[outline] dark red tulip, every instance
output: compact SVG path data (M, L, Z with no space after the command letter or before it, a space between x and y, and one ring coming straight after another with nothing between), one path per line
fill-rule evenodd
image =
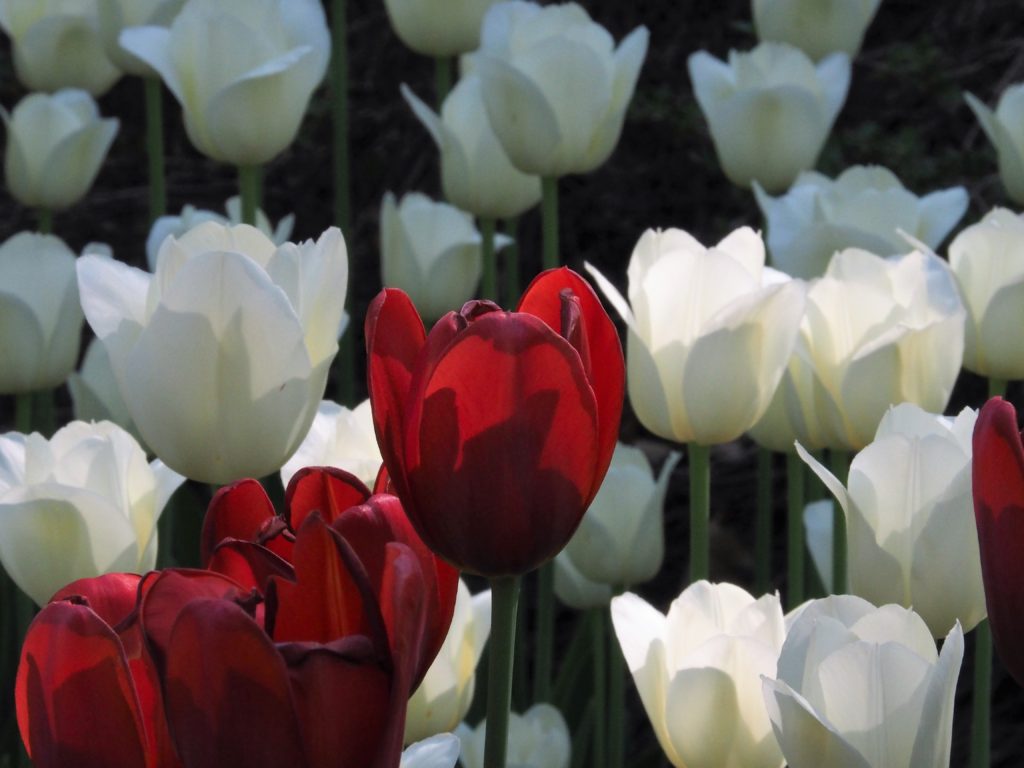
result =
M155 669L144 649L134 611L140 576L129 574L112 574L73 582L59 592L31 623L22 649L15 690L18 727L27 750L37 768L110 768L176 768L180 765L170 743Z
M988 616L996 649L1002 662L1020 685L1024 686L1024 449L1013 406L1000 398L991 398L979 412L973 436L973 495Z
M590 286L574 272L565 268L542 273L527 289L516 312L505 312L489 302L474 301L440 319L428 336L411 301L401 290L385 289L374 299L367 316L368 377L376 431L390 480L409 517L425 544L457 567L490 577L526 573L553 557L568 541L602 482L615 446L623 401L624 364L617 332Z

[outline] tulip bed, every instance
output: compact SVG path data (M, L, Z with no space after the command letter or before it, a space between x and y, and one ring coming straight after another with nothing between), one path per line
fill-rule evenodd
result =
M49 225L77 257L88 339L99 337L139 391L132 428L152 436L148 458L127 433L68 427L49 445L10 437L27 424L49 436L84 412L117 417L83 379L96 345L68 381L24 399L0 389L0 524L21 503L14 467L26 454L50 468L53 484L86 484L88 493L53 504L51 524L10 522L0 561L9 563L0 591L0 768L28 765L19 732L40 766L452 766L495 766L504 746L477 726L511 700L508 765L679 766L813 766L1019 766L1024 760L1024 655L1012 632L1022 607L1012 590L1024 537L1012 514L1024 496L1018 415L1005 403L976 414L992 392L1022 408L1017 339L990 350L968 335L964 363L938 359L966 333L954 277L925 253L931 248L957 270L988 243L982 233L953 238L984 218L997 231L1023 234L1020 191L976 116L1023 76L1018 4L1010 0L925 4L883 0L850 69L847 95L823 121L817 177L789 173L786 155L720 160L730 122L709 116L715 90L690 83L728 52L756 45L751 15L770 0L686 4L654 0L582 2L618 45L647 52L618 143L603 164L600 140L549 163L530 141L515 150L545 181L531 177L481 202L482 220L428 201L474 197L437 167L446 142L433 93L459 77L402 44L417 32L444 35L434 15L391 24L384 0L324 0L328 19L347 3L349 222L340 233L331 161L338 101L328 78L315 90L295 140L264 157L260 126L240 123L227 145L182 122L179 102L162 88L166 211L189 205L262 224L259 238L208 223L161 250L164 230L150 228L143 85L127 76L98 98L100 114L121 124L93 186L70 208L39 214L12 183L0 184L0 241ZM814 408L834 415L801 430L768 417L751 430L744 413L765 411L771 394L745 368L788 343L823 358L849 341L829 328L864 329L879 285L901 296L885 322L930 334L930 341L897 342L865 377L820 387ZM644 324L668 317L666 339L703 311L759 291L775 326L734 315L728 353L708 346L692 365L718 374L673 392L687 362L666 373ZM183 326L152 308L209 301L222 310L207 322L218 337L278 339L274 385L291 406L247 383L216 407L205 395L248 380L244 353L204 366L206 320ZM958 418L945 425L911 406L890 411L889 361L932 355L919 384L900 384L925 410ZM828 268L835 284L772 283L757 230L764 232L771 265L808 278L823 274L832 251L854 246L884 256L920 251L899 264L857 254ZM122 338L121 315L179 334L178 358ZM0 105L9 112L27 92L6 37L0 43ZM873 527L898 498L932 502L932 522ZM841 223L787 240L787 227L819 187L810 210ZM25 555L24 530L66 554L36 574ZM88 527L119 494L152 517ZM0 382L20 391L16 344L0 330ZM216 439L188 445L174 431L190 419L217 421ZM877 746L857 706L890 700ZM876 191L900 185L928 201L863 202ZM495 236L497 272L480 262L476 227ZM1024 299L1014 298L991 327L1019 327ZM446 255L431 266L416 262L417 233ZM72 556L61 538L91 537L93 563ZM839 392L874 415L867 421L828 406ZM879 236L857 231L858 217L893 225ZM496 299L510 314L485 301L453 307L451 293ZM797 342L802 307L814 307L813 331ZM84 503L82 530L72 529L62 508ZM157 273L152 288L126 274L124 264ZM312 468L333 448L348 470ZM103 479L107 454L133 479ZM593 523L565 545L591 499ZM713 252L720 262L705 274L689 267ZM361 410L315 405L324 380L326 397ZM251 282L249 298L212 300ZM509 100L497 111L510 123L522 118ZM995 634L996 658L985 662L986 631ZM18 311L0 303L0 323L15 323ZM347 284L346 317L331 288ZM407 280L414 298L381 287ZM262 270L223 255L246 251ZM794 414L800 385L784 379ZM152 563L203 569L146 572ZM339 355L330 362L337 327L345 328ZM971 507L979 507L980 568ZM166 499L158 543L149 537ZM382 249L406 254L382 267ZM849 205L843 189L870 190ZM81 714L98 700L110 715ZM981 698L992 713L972 724ZM0 0L0 22L19 2ZM459 741L421 741L454 730ZM799 133L804 154L818 140Z

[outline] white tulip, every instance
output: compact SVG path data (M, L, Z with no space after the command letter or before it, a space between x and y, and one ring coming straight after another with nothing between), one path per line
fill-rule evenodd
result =
M147 464L145 453L128 433L110 422L87 423L75 421L57 431L49 442L39 434L0 434L0 524L5 532L0 538L0 562L17 585L41 606L60 588L73 580L119 571L142 573L155 567L157 547L157 522L169 497L184 479L157 461Z
M385 0L385 8L394 31L404 44L417 53L434 57L450 57L475 50L479 45L481 24L488 10L498 0Z
M340 468L354 475L371 489L374 485L383 461L376 437L369 400L367 398L353 410L329 400L321 401L308 433L291 458L282 466L280 474L283 487L287 487L293 475L301 468L311 466L330 466Z
M850 80L850 60L844 53L828 55L816 67L801 50L780 43L762 43L749 52L730 51L727 63L701 51L690 56L688 66L696 98L707 121L718 159L727 177L736 185L747 189L755 179L768 191L779 192L788 188L800 172L813 168L846 96Z
M22 99L10 114L0 107L0 114L7 131L5 170L7 185L12 196L24 205L53 210L65 209L84 196L93 183L118 130L119 124L116 118L101 118L96 103L87 92L75 89L64 89L52 95L33 93Z
M451 733L443 733L423 740L409 746L402 753L399 768L455 768L460 752L460 743L458 737Z
M324 77L330 55L330 35L320 0L189 0L169 28L154 26L130 28L121 33L120 42L124 49L156 70L183 108L186 131L194 146L202 153L219 161L241 166L263 164L276 156L293 142L313 91Z
M80 88L96 96L104 94L122 74L104 51L99 26L97 0L0 0L0 27L12 39L15 73L28 90L50 92L65 88Z
M915 608L936 638L944 636L958 620L967 632L987 616L972 493L972 436L977 413L966 407L955 420L927 413L914 404L905 403L890 409L880 423L874 440L853 458L846 486L798 445L798 452L836 498L846 516L848 551L848 580L850 592L877 604L893 603Z
M96 0L98 7L98 27L101 40L107 57L123 72L142 77L158 77L158 73L147 64L121 47L119 37L123 30L131 27L152 26L169 27L183 6L186 0Z
M814 60L819 60L834 52L842 52L853 58L860 49L864 34L882 0L753 0L752 6L755 27L759 40L787 43L801 49Z
M15 235L0 245L0 393L9 394L51 389L63 383L76 364L83 318L75 273L76 257L59 238L24 232Z
M523 768L567 768L570 761L571 743L567 725L561 713L554 707L548 704L537 704L522 714L510 713L508 729L507 763L510 767ZM475 729L471 729L464 723L459 725L456 734L461 742L461 762L464 768L483 768L486 725L486 719Z
M445 641L419 686L408 701L404 740L406 744L424 739L431 735L454 730L467 713L472 702L475 685L475 671L490 633L491 594L489 590L473 596L460 578L452 621Z
M513 165L525 173L548 177L590 172L605 162L616 146L648 46L649 33L645 27L635 29L616 48L609 32L593 21L580 5L572 3L543 7L534 3L514 0L495 4L484 18L479 51L473 56L472 69L481 77L483 97L490 123Z
M1008 210L998 208L991 211L978 223L963 230L949 246L949 263L958 281L967 310L964 367L980 375L1009 380L1024 379L1024 336L1020 332L1020 309L1024 304L1024 219Z
M564 549L554 558L554 574L553 585L554 593L563 604L577 610L585 610L593 608L606 608L614 594L609 585L591 580L582 574Z
M697 581L685 590L672 604L666 616L632 593L612 599L611 613L615 632L656 736L669 761L678 768L780 768L783 762L761 697L761 676L773 673L785 636L785 623L778 595L766 595L757 600L738 586Z
M736 230L712 248L706 248L682 230L646 231L633 251L628 268L629 304L609 281L590 265L586 265L599 287L627 324L627 371L630 402L642 424L660 437L680 442L707 445L732 441L753 425L764 414L792 352L804 311L804 285L764 268L764 243L749 227Z
M111 421L129 432L136 440L140 440L139 435L117 383L105 345L94 337L87 348L80 370L69 375L67 382L72 399L75 418L82 421Z
M204 482L225 483L244 477L259 477L280 469L308 432L324 390L343 324L348 265L344 240L337 228L328 229L317 242L276 246L257 229L243 225L228 228L208 221L178 239L168 238L162 245L154 275L106 258L87 254L78 263L79 283L86 319L107 348L121 393L145 443L175 471Z
M764 679L764 698L778 742L790 768L946 768L949 764L955 687L963 655L963 633L958 624L947 634L940 655L925 623L912 611L892 604L877 608L858 597L844 595L818 600L805 607L790 629L779 659L777 679Z
M880 166L854 166L846 170L833 180L816 172L801 173L786 194L776 198L767 195L757 182L753 183L754 194L768 224L768 244L774 266L793 276L809 279L823 274L833 254L853 246L885 256L907 252L907 235L934 250L956 225L967 209L968 197L964 187L953 187L918 197L906 189L892 172Z
M470 74L463 77L445 99L439 116L406 86L402 85L402 94L417 117L429 131L440 152L442 186L445 198L455 206L478 217L492 219L506 219L518 216L537 204L541 198L541 183L538 177L525 174L515 168L509 160L484 112L482 85L479 76Z
M1007 88L1000 97L996 110L992 110L972 94L966 93L965 98L997 152L999 172L1003 184L1010 198L1020 205L1024 205L1024 83L1017 83Z

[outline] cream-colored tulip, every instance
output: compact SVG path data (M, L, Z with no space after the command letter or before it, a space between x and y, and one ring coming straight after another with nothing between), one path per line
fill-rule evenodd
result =
M564 549L554 558L554 573L553 586L555 595L563 604L576 610L585 610L593 608L606 608L614 594L609 585L591 580L582 574Z
M813 168L846 96L850 80L850 62L847 54L837 53L828 56L815 66L801 50L779 43L762 43L749 52L730 51L727 63L703 51L690 55L688 67L696 98L706 119L719 161L726 176L736 185L746 188L755 180L770 192L781 192L788 188L800 172Z
M76 364L83 318L75 273L76 257L59 238L24 232L13 236L0 245L0 393L8 394L50 389L63 383Z
M590 172L605 162L617 144L647 49L649 35L645 26L633 30L616 48L612 36L575 2L543 7L535 3L513 0L493 5L484 18L479 51L473 55L472 68L481 78L484 103L491 125L513 165L526 174L551 177Z
M99 27L97 0L0 0L0 27L12 40L15 71L20 81L31 91L55 91L65 88L80 88L97 97L106 92L120 76L120 72L105 52Z
M773 266L795 277L810 278L823 275L833 254L852 246L885 256L907 252L906 234L932 249L937 248L967 210L968 196L964 187L953 187L918 197L906 189L892 172L880 166L854 166L844 171L833 180L816 172L801 173L789 191L775 199L767 194L755 180L753 187L755 196L768 224L767 240Z
M955 687L964 651L963 633L958 624L946 636L940 655L925 623L915 612L893 604L877 608L859 597L843 595L815 601L804 608L791 627L779 657L777 679L764 679L764 698L778 742L790 768L947 768L949 763Z
M98 339L93 338L86 350L80 370L69 375L67 382L71 396L75 418L82 421L111 421L127 431L141 444L141 439L122 396L105 347Z
M480 42L480 31L485 14L498 0L384 0L385 8L393 29L401 41L415 52L432 57L450 57L469 52L477 48Z
M292 144L313 92L324 76L330 55L330 39L322 4L317 0L189 0L169 28L154 26L127 28L118 39L124 49L156 70L183 108L186 131L194 147L213 159L240 166L263 164Z
M147 463L145 453L128 433L110 422L87 423L75 421L57 431L49 441L39 434L8 433L0 436L0 562L16 584L39 605L44 605L57 590L73 580L117 571L144 572L155 567L157 548L157 522L169 497L184 479L158 461Z
M567 768L570 762L571 744L568 728L562 715L556 708L548 704L537 704L522 714L510 713L508 728L507 765L534 768ZM464 723L459 725L456 734L460 738L462 748L461 761L463 768L483 768L486 730L486 719L473 730Z
M98 27L104 50L109 59L123 72L142 77L157 77L158 73L146 63L121 47L119 40L121 32L128 28L146 26L169 27L183 6L186 0L96 0L98 7Z
M453 731L466 715L472 702L475 685L475 671L490 633L491 592L487 590L472 596L464 583L460 579L453 617L446 639L418 688L408 700L404 740L406 744L424 739L435 734Z
M1000 97L996 110L992 110L972 94L966 92L965 97L969 106L974 112L987 136L996 149L1000 176L1007 193L1014 202L1024 206L1024 83L1017 83L1007 88Z
M798 452L838 501L846 517L848 556L848 581L850 592L877 604L893 603L915 608L936 638L943 637L958 620L967 632L987 616L971 487L972 441L976 412L965 408L955 420L927 413L914 404L904 403L889 410L880 422L875 439L852 459L847 487L798 445Z
M853 58L860 49L864 34L882 0L753 0L752 5L755 28L760 40L790 44L802 50L812 59L817 61L834 52L842 52Z
M478 76L470 74L463 77L445 99L439 116L406 86L402 85L402 94L417 117L429 131L440 152L442 187L445 198L455 206L478 217L490 219L509 219L520 215L537 204L541 197L541 183L538 177L525 174L515 168L509 160L486 116L484 108L481 82Z
M9 192L24 205L52 210L60 210L73 204L84 196L93 183L118 130L119 122L114 118L101 118L96 102L84 90L66 89L51 95L34 93L23 98L10 113L0 107L7 134L5 161L5 174Z
M299 469L309 466L330 466L340 468L354 475L371 489L374 485L383 461L376 437L369 400L367 398L352 410L327 399L321 402L308 433L294 454L282 467L280 473L283 486L287 487L291 478Z
M443 733L417 742L407 747L402 753L399 768L455 768L460 752L460 742L457 736L451 733Z
M949 246L949 263L958 281L967 312L964 358L964 368L981 375L1006 380L1024 379L1024 336L1021 332L1021 309L1024 305L1024 218L1005 209L998 208L991 211L978 223L963 230Z
M601 290L627 323L627 371L630 402L642 424L660 437L680 442L707 445L732 441L753 425L764 413L793 350L804 309L804 286L764 267L764 243L749 227L736 230L712 248L706 248L682 230L646 231L633 251L628 268L628 304L616 288L592 266L587 267Z
M340 231L331 227L315 242L277 246L257 229L243 225L227 227L208 221L179 238L168 238L161 247L155 275L106 258L87 254L78 261L79 286L86 318L107 349L121 391L131 415L150 450L178 472L207 483L226 483L244 477L259 477L279 470L308 432L322 397L344 319L344 299L347 281L347 254Z
M782 607L777 595L766 595L757 600L738 586L697 581L685 590L672 604L666 616L631 592L613 599L611 609L615 632L656 736L669 761L678 768L780 768L783 762L762 700L761 676L772 674L786 635Z

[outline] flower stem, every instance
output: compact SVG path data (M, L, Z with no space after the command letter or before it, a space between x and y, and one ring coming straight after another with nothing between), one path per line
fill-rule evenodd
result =
M481 252L483 267L481 291L482 297L489 300L498 301L495 247L495 220L490 218L480 218L479 223L481 235Z
M804 577L805 560L804 556L805 538L803 520L804 498L804 463L795 451L787 453L787 573L788 597L787 606L791 609L803 603L805 582Z
M594 608L591 613L592 627L593 672L593 695L595 726L592 735L593 754L589 763L592 768L606 768L606 750L605 745L607 712L606 648L607 622L605 616L607 608Z
M558 179L553 177L543 177L542 182L542 214L543 242L542 265L543 269L550 269L558 267L560 263L559 252L558 197Z
M40 208L37 210L38 228L38 232L45 235L52 234L53 228L53 214L52 210L45 208Z
M519 577L495 577L490 580L492 599L488 689L487 694L487 722L485 735L484 768L503 768L506 764L508 730L510 707L517 606L520 586Z
M990 728L991 684L993 652L990 623L985 619L974 629L975 641L975 654L973 688L970 768L987 768L990 764Z
M710 450L708 446L702 446L691 442L687 447L689 458L690 526L690 583L709 578L709 522L710 500Z
M517 233L518 223L518 218L512 218L504 221L503 228L505 234L512 238L512 242L503 250L503 257L505 264L504 274L505 278L505 292L504 305L510 307L515 306L519 299L520 294L519 267L519 249Z
M989 398L1000 396L1001 397L1005 396L1007 385L1007 380L989 377L988 382L988 394Z
M833 527L832 546L833 550L832 565L832 593L838 595L847 593L848 555L846 521L845 513L838 503L833 503ZM830 459L830 468L833 474L843 485L847 484L850 460L848 452L834 449L829 451Z
M554 562L549 560L538 571L537 590L534 683L534 703L549 702L551 698L551 688L553 641L554 597Z
M241 210L243 223L255 226L256 222L256 212L259 206L260 188L260 170L258 165L243 165L238 168L239 189L241 198Z
M25 393L20 393L15 396L15 430L23 434L28 434L32 432L33 416L33 393L27 392Z
M453 73L453 61L452 57L443 56L435 57L435 85L437 110L440 115L442 106L446 98L452 87Z
M757 457L757 493L755 551L755 595L761 595L768 591L771 576L773 487L773 453L766 448L758 448Z
M608 631L608 720L607 724L608 740L607 768L623 768L625 749L625 661L619 645L612 632Z
M151 224L166 212L166 185L165 181L163 117L161 81L159 77L143 77L146 119L146 140L149 180L149 220Z

